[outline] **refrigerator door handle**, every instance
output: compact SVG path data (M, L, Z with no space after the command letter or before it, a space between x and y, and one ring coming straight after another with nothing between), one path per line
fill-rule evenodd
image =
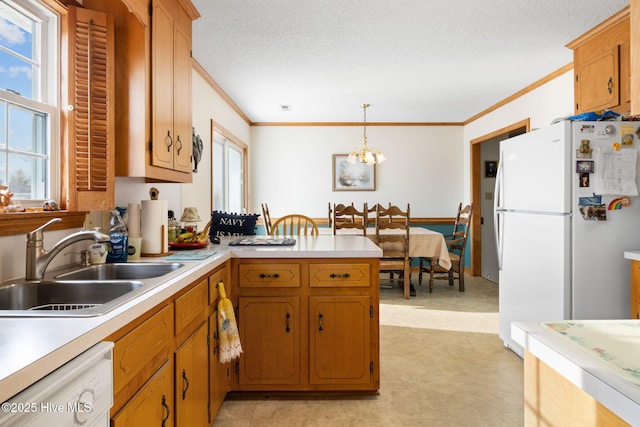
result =
M494 192L494 207L493 211L494 221L494 232L497 250L498 269L502 271L502 234L502 221L500 221L500 215L504 210L503 208L499 207L502 188L503 172L503 154L501 151L500 154L496 176L496 180Z

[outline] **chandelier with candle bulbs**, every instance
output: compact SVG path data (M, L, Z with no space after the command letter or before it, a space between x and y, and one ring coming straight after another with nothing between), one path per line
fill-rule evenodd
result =
M364 123L363 144L361 148L357 147L350 153L347 159L348 163L354 164L358 161L362 163L370 164L370 165L383 162L386 158L380 151L370 150L367 145L366 124L366 109L371 105L364 103L360 105L363 109L364 115Z

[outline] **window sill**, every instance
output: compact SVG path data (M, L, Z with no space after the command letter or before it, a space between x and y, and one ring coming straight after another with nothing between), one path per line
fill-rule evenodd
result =
M51 212L23 213L0 213L0 236L5 236L25 234L41 226L53 218L62 218L61 222L55 223L48 227L47 230L57 230L75 228L80 228L83 226L87 212L83 211L72 212L70 211L49 211Z

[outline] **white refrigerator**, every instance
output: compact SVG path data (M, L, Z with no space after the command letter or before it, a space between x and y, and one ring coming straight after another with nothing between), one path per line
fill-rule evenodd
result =
M521 356L524 350L511 337L511 323L517 321L534 321L580 319L630 318L630 262L624 258L624 250L640 250L640 200L637 196L638 180L637 176L639 139L636 135L640 122L561 122L501 142L494 200L494 216L499 268L499 334L505 345Z

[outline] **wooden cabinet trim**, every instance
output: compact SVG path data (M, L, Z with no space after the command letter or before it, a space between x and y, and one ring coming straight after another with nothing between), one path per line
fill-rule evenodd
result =
M640 319L640 261L631 260L631 314L631 318Z
M75 228L82 228L86 217L87 211L55 211L53 212L25 213L6 213L0 214L0 236L5 236L22 234L27 233L43 225L53 218L62 218L61 222L55 223L47 227L47 231Z
M629 17L630 13L630 7L628 6L623 9L582 35L565 45L568 49L574 49L592 40L592 39L597 38L605 31L617 25Z

